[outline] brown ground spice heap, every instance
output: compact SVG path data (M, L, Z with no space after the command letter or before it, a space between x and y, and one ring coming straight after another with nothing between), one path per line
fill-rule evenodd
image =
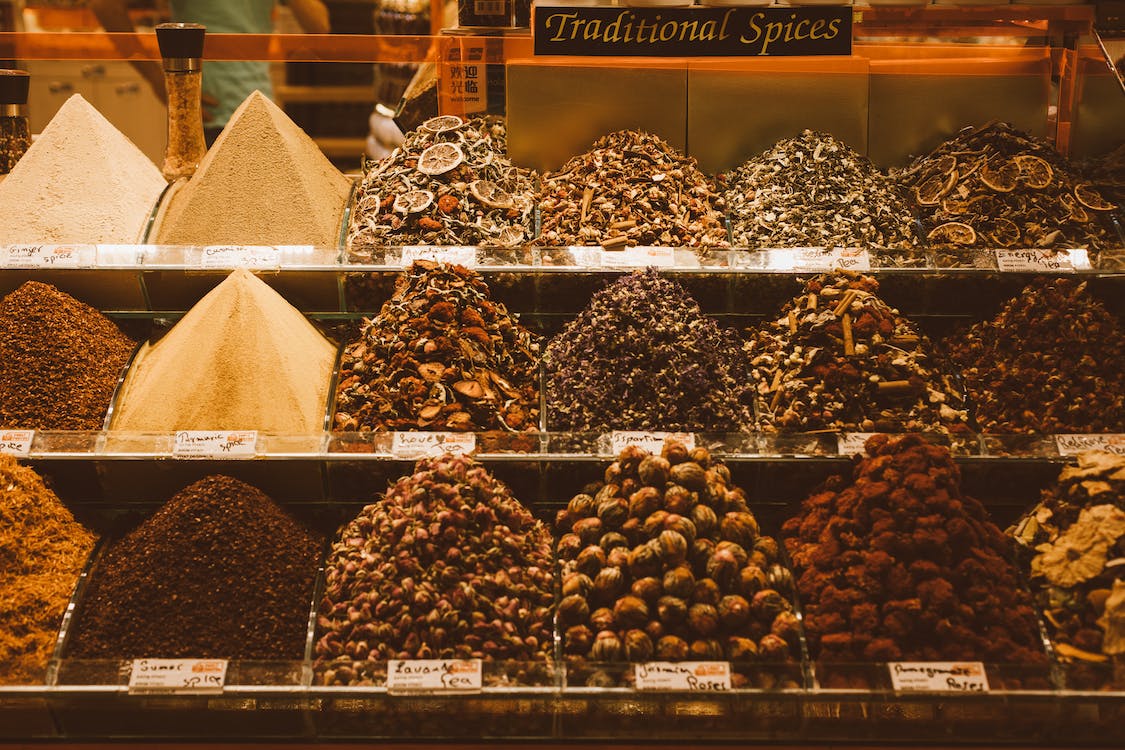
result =
M210 476L184 489L139 527L112 545L97 567L77 618L76 630L68 656L82 658L192 657L244 659L300 659L322 542L256 488L229 477Z
M25 684L42 682L66 605L76 581L95 543L95 536L76 521L69 511L34 471L21 466L10 456L0 455L0 684Z
M110 321L93 308L46 284L28 281L0 301L0 426L11 428L73 430L97 430L101 428L120 374L135 345Z

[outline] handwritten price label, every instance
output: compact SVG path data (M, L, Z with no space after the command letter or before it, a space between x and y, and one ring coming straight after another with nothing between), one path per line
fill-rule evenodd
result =
M1003 272L1049 272L1053 273L1072 272L1076 269L1069 253L1050 250L1026 249L1017 250L1010 249L995 250L998 269Z
M269 246L208 246L203 249L200 264L204 268L241 268L263 270L280 270L281 251L277 247Z
M730 664L726 662L650 662L635 665L634 672L637 690L646 691L726 692L731 690Z
M610 444L612 454L617 455L628 446L637 446L647 452L657 455L661 453L666 441L670 439L683 444L688 451L695 448L695 437L694 433L668 432L620 431L610 432Z
M837 452L841 455L863 454L866 441L876 433L854 432L847 432L845 433L840 433L837 438Z
M419 260L455 264L470 268L477 266L477 252L475 247L467 246L403 246L401 250L401 265L404 269Z
M629 247L618 250L603 250L601 254L601 263L603 267L644 268L649 267L672 267L676 265L674 247L646 246L644 247Z
M29 456L35 432L34 430L0 430L0 454L6 454L18 458L25 458Z
M1102 451L1125 457L1125 434L1061 434L1055 436L1057 451L1064 456L1073 456L1086 451Z
M869 271L871 267L870 253L866 250L857 248L838 248L832 249L810 248L799 248L794 251L793 268L798 271L830 271L836 269L863 271Z
M239 459L252 458L256 455L258 435L257 431L181 431L175 434L172 457L186 459Z
M888 662L888 667L894 690L905 692L988 692L990 688L983 664L979 662L951 663L938 662Z
M432 458L448 453L470 454L476 449L476 435L471 433L433 432L394 432L392 439L391 453L394 457L404 459Z
M52 245L17 244L13 245L0 246L0 267L7 268L72 268L92 267L97 265L97 248L93 245Z
M128 688L129 694L219 694L223 692L228 665L228 661L224 659L134 659L132 663Z
M467 693L480 692L482 685L482 662L479 658L469 660L390 660L388 664L387 687L389 692L422 692Z

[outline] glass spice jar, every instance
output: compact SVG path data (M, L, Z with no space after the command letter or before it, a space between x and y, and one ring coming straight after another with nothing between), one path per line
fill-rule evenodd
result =
M26 71L18 70L0 69L0 175L7 175L31 145L29 122L26 112L30 76Z
M163 61L164 77L168 103L168 136L162 174L169 181L192 176L206 152L202 112L202 66L203 44L206 27L198 24L178 23L167 23L156 26L156 33Z

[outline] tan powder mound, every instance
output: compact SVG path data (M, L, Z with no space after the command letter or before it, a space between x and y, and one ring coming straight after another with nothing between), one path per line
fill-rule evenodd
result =
M321 433L337 348L275 291L244 269L233 273L195 305L161 340L142 348L126 377L110 429L137 432L171 432L179 430L255 430L293 435Z
M254 92L241 104L188 183L175 195L158 229L156 240L159 244L313 245L334 247L337 243L340 221L350 190L350 181L336 170L315 144L281 109L259 92Z
M157 167L125 136L121 133L78 93L68 99L0 186L0 225L4 231L4 243L112 243L131 244L139 241L146 222L166 183Z

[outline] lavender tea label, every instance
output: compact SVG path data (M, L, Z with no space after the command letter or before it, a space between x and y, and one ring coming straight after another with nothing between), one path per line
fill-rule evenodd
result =
M35 432L34 430L0 430L0 454L6 454L18 458L25 458L29 456Z
M474 433L434 432L395 432L392 436L391 452L394 457L404 459L433 458L447 453L460 454L472 454L476 447L476 437Z
M482 662L479 658L468 660L389 660L387 670L387 688L389 692L420 692L465 693L479 692L482 687Z
M224 659L134 659L132 664L128 686L129 694L165 694L196 695L219 694L223 692L229 662Z
M728 662L651 662L635 664L634 673L637 691L727 692L731 690L731 681L730 666Z
M1119 455L1125 455L1125 434L1060 434L1055 436L1056 446L1060 456L1073 456L1086 451L1101 451Z
M281 250L273 246L232 246L218 245L203 247L199 265L203 268L241 268L261 270L280 270Z
M979 662L948 663L944 662L890 662L888 668L894 690L904 692L988 692L990 688L983 664Z
M610 449L612 454L617 455L628 446L636 446L653 455L660 455L667 440L674 440L684 445L689 451L695 448L695 437L694 433L676 432L620 431L616 431L609 434Z
M674 267L676 263L674 247L645 246L643 247L628 247L616 250L610 249L603 249L600 255L600 262L603 267L642 268L653 267Z
M837 441L837 452L841 455L846 455L863 454L865 449L865 444L868 439L878 433L858 432L846 432L838 434Z
M1031 249L999 249L995 251L997 264L1000 271L1005 272L1058 273L1075 271L1075 266L1068 252L1062 251Z
M470 268L477 266L477 248L470 246L402 246L399 266L406 268L418 260L455 264Z
M0 268L88 268L97 266L97 246L80 244L58 245L15 244L0 247Z
M173 448L173 457L184 459L243 459L252 458L257 454L258 431L180 431L175 434Z

